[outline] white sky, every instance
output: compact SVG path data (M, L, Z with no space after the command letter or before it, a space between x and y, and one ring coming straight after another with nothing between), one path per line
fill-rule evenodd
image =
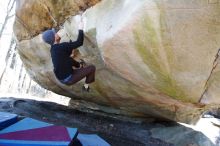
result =
M5 64L5 60L6 54L8 50L10 43L11 38L13 30L13 26L14 18L15 17L10 18L5 29L3 33L2 38L0 38L0 53L1 51L0 56L0 73L2 73L2 69L4 68ZM0 28L1 28L5 18L7 10L7 5L9 1L10 0L0 0ZM14 13L15 9L15 7L12 11L12 15Z

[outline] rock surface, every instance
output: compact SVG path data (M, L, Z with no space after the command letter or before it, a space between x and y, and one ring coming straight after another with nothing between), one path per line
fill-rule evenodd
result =
M92 6L101 0L47 0L16 0L16 19L15 23L16 27L19 27L19 29L14 29L14 32L17 37L18 40L22 40L29 39L38 34L43 30L50 28L63 23L69 16L74 15Z
M220 2L211 0L178 1L172 0L162 1L164 0L103 0L91 8L88 7L99 1L93 1L81 9L89 8L82 14L86 22L85 31L85 41L84 46L79 49L79 56L88 62L96 65L97 69L96 76L96 81L92 86L92 92L84 95L81 91L82 81L70 87L63 85L57 81L53 73L53 68L49 52L49 47L41 39L41 35L36 35L41 31L53 26L55 26L53 21L46 16L49 14L60 24L64 23L60 33L62 36L62 41L66 41L70 39L75 40L77 33L77 16L72 16L78 13L82 6L76 1L72 2L71 12L67 12L70 5L64 4L60 0L53 4L51 0L47 5L50 13L46 11L44 4L40 1L33 0L25 3L21 2L17 9L17 17L14 27L15 33L18 39L19 53L28 72L33 79L45 88L51 90L56 93L67 96L72 98L71 106L78 108L89 108L103 112L142 118L153 117L179 121L188 123L196 121L202 113L211 107L214 108L218 106L220 100L216 100L219 94L218 88L219 84L218 78L218 65L214 64L220 43L220 28L218 24L220 19ZM24 23L18 23L20 17ZM38 13L32 15L33 11ZM24 21L29 19L34 21ZM31 30L30 36L28 30Z

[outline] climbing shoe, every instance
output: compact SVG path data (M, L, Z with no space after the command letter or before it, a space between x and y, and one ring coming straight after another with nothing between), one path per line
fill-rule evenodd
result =
M86 88L84 87L86 86L82 86L82 91L85 92L89 92L90 91L90 87Z

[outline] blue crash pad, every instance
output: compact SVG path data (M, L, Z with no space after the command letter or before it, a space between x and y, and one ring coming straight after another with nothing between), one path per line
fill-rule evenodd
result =
M95 134L78 134L77 139L81 142L82 146L110 146L110 144L109 144L104 140L97 135Z
M0 130L1 130L17 122L18 121L17 116L18 115L4 112L0 112Z

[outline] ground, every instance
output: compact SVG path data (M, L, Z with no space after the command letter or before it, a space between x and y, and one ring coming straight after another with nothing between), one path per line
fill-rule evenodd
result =
M196 146L200 143L196 140L188 140L191 141L187 143L187 140L179 140L176 143L175 140L168 141L155 138L155 131L156 129L156 134L162 132L162 129L166 128L181 127L183 131L187 131L187 134L192 133L198 137L199 134L204 140L212 145L211 141L205 136L199 132L195 131L190 128L185 127L177 123L171 122L155 122L157 121L149 122L134 122L122 120L95 114L96 113L87 113L76 110L69 107L50 102L30 100L31 99L18 99L10 97L11 98L0 98L0 111L3 111L17 114L21 117L30 117L39 120L55 124L68 126L69 127L77 127L80 133L94 133L100 136L113 146L173 146L178 144L182 145L186 144L190 146L192 144ZM161 131L157 132L157 129L161 129ZM167 135L169 135L168 132L167 130Z

